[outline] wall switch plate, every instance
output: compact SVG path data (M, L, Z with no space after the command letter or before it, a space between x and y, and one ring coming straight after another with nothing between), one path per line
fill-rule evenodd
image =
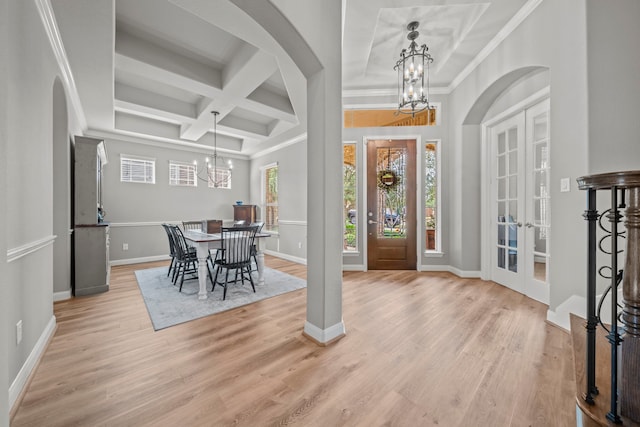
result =
M122 248L123 251L127 251L128 249L128 243L123 243Z
M18 345L21 343L22 339L22 320L21 320L17 322L16 327L16 345Z
M570 178L561 178L560 183L560 191L563 192L569 192L570 190Z

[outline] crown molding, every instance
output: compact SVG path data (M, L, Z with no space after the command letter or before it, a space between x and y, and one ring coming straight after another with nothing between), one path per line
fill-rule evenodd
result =
M342 91L343 98L362 97L373 97L392 96L396 97L398 93L397 89L385 88L387 89L347 89ZM429 87L429 94L442 95L442 94L446 95L450 92L448 87Z
M103 129L98 129L90 128L85 133L86 136L104 139L113 139L130 143L153 146L160 148L179 150L206 154L210 154L213 148L212 146L199 144L190 142L181 141L173 139L154 136L147 136L139 134L131 133L127 131L114 131ZM218 148L217 151L224 153L226 157L245 160L249 158L249 155L244 155L228 149Z
M44 29L47 35L60 70L62 82L65 88L66 93L70 100L78 122L80 129L74 130L74 133L81 134L87 129L87 123L73 75L57 24L50 0L36 0L35 2L43 24Z
M446 92L450 93L458 87L475 69L479 65L519 26L544 0L529 0L507 23L464 69L453 79Z
M283 142L263 150L257 152L248 157L252 160L256 159L265 155L278 151L287 147L306 140L307 138L307 132L303 133Z

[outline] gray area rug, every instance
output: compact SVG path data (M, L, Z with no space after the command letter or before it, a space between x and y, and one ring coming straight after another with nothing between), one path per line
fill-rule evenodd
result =
M179 285L174 286L167 274L167 267L154 268L135 271L136 278L155 330L158 330L248 304L285 293L306 287L306 281L276 270L265 268L265 285L257 285L257 273L253 273L256 292L252 291L250 283L240 284L233 283L228 286L226 300L222 301L223 288L216 286L215 291L211 292L211 283L207 277L208 300L198 300L199 287L197 279L185 280L183 285L182 292L178 291Z

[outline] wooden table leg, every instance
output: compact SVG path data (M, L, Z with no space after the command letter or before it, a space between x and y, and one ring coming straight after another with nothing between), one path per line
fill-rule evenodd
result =
M203 300L208 298L207 290L206 288L208 273L207 260L209 253L208 246L208 242L201 242L196 244L196 248L198 261L198 276L199 286L198 299Z

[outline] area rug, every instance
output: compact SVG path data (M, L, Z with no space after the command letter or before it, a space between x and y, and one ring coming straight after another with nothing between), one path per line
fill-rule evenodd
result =
M167 267L154 268L135 271L136 278L155 331L172 326L262 300L306 287L306 281L276 270L266 268L264 273L265 281L264 285L257 285L257 273L254 273L255 293L251 290L251 285L247 282L243 285L234 283L229 285L226 298L222 300L223 288L216 286L214 293L210 292L211 284L207 278L208 300L198 300L199 283L197 279L185 280L183 285L182 292L178 291L179 285L174 286L167 274Z

